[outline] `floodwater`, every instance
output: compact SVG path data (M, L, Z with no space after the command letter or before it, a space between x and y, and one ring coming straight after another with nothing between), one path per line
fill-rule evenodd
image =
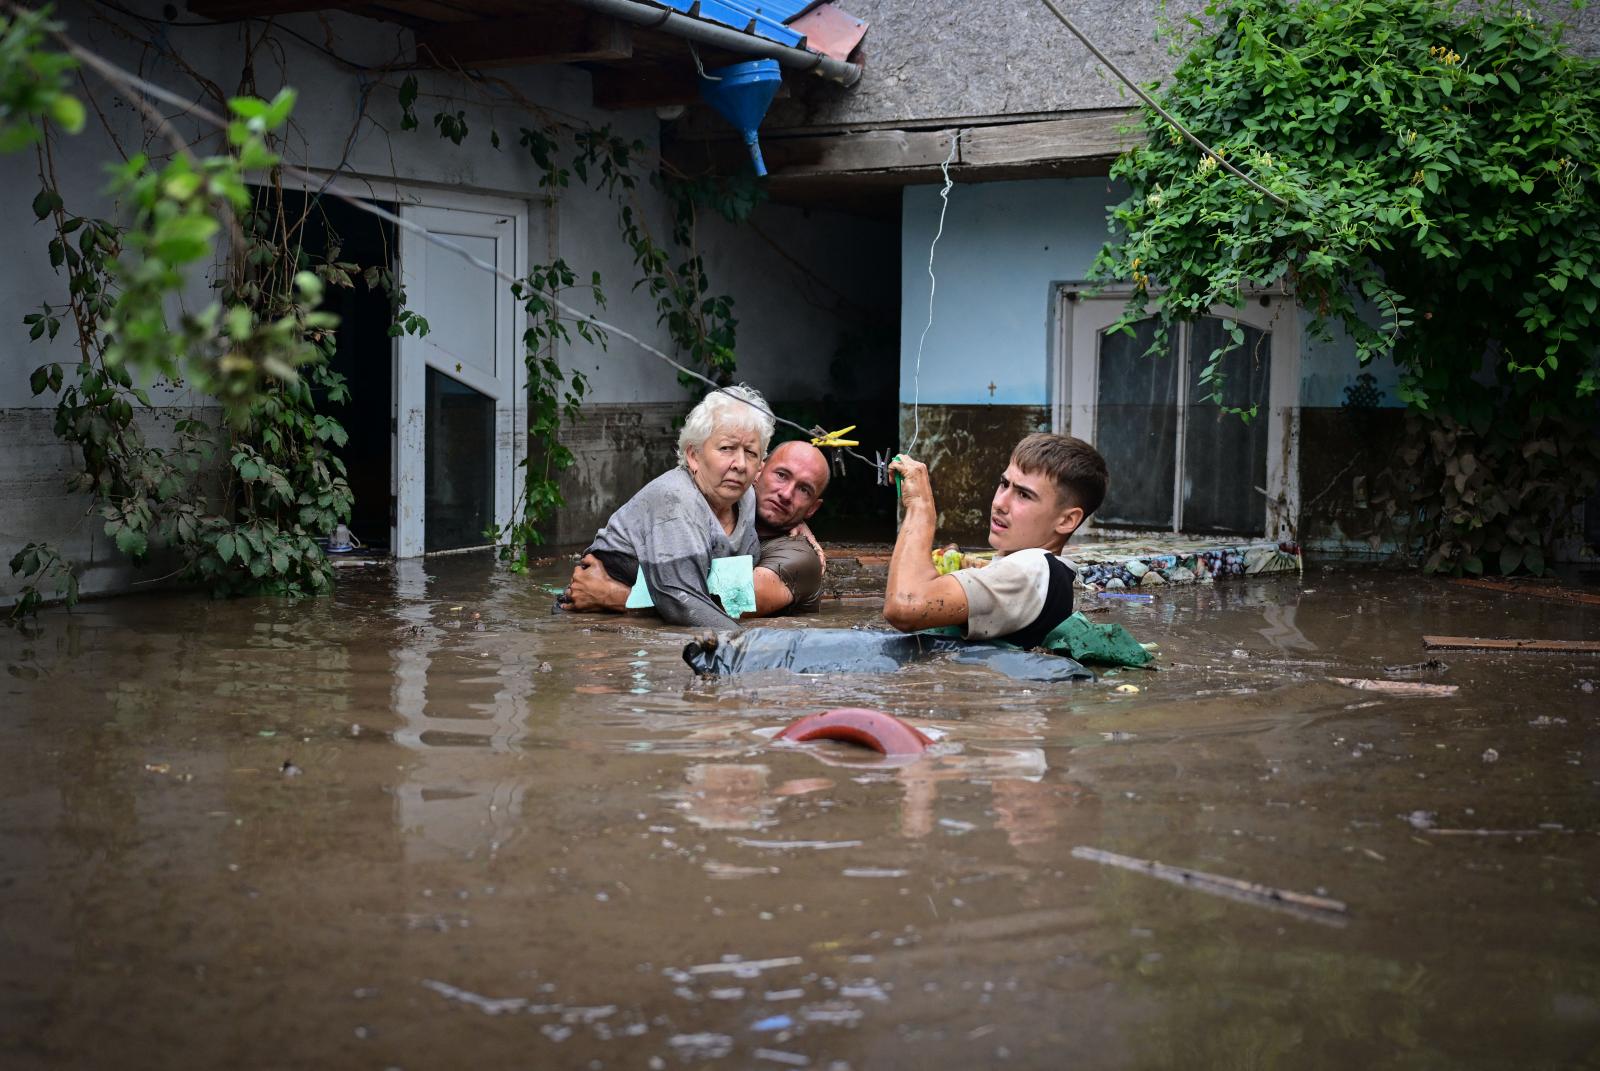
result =
M1421 634L1600 637L1600 610L1478 591L1405 575L1313 569L1304 576L1163 589L1154 603L1105 603L1141 640L1159 642L1164 672L1126 671L1089 685L1023 685L977 667L919 665L885 677L694 679L679 657L686 633L633 619L550 616L563 565L518 578L470 556L345 578L334 598L299 603L162 594L103 601L42 615L36 635L0 630L0 1048L1 1067L613 1068L1504 1067L1595 1065L1600 1055L1600 657L1446 653L1447 669L1388 674L1384 667L1424 661ZM841 704L885 708L948 734L931 756L895 768L839 744L780 749L765 736L795 716ZM1072 855L1093 848L1344 902L1344 913L1220 895ZM1337 675L1459 685L1449 698L1395 698L1330 682ZM795 626L873 624L876 606L847 601Z

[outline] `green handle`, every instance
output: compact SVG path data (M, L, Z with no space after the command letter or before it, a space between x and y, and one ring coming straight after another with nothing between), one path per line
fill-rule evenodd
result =
M901 500L902 482L902 478L900 474L896 472L895 477L895 483L897 496L897 500ZM897 454L893 460L899 460L904 456Z

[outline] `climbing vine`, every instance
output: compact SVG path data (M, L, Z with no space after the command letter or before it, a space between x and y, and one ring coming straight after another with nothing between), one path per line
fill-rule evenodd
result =
M327 286L382 288L391 297L391 334L427 332L388 269L340 262L336 235L326 255L310 255L301 240L308 209L289 210L279 180L276 142L294 104L292 91L266 102L253 96L253 65L244 63L239 95L229 99L197 74L195 80L230 117L224 151L199 157L129 85L120 87L144 114L146 138L171 143L164 153L133 153L115 174L111 193L123 207L116 223L73 213L54 174L53 139L82 130L86 111L71 90L73 45L41 14L0 15L0 150L34 146L40 164L34 214L53 230L49 258L67 293L25 318L31 339L54 340L65 327L79 357L42 365L30 378L35 394L56 396L56 431L82 458L71 488L91 493L107 535L137 564L160 556L177 576L206 583L215 593L326 591L333 573L317 541L350 516L351 494L338 451L346 431L317 405L347 400L348 385L328 367L337 324L318 308ZM553 193L577 180L611 196L642 287L686 361L725 381L734 369L735 321L731 297L713 294L696 239L698 212L707 205L735 220L748 214L760 194L757 186L684 182L649 171L672 207L671 242L659 243L646 225L637 196L643 143L618 137L610 128L577 127L541 116L516 139L538 168L538 184ZM523 340L528 374L530 451L514 525L488 533L516 569L561 501L557 477L574 459L559 438L561 424L575 419L587 382L558 363L554 347L573 335L604 346L604 333L564 303L562 293L585 289L597 308L605 302L598 272L580 286L576 270L556 259L534 269L512 288L530 318ZM15 614L36 610L50 584L69 604L77 598L77 567L48 542L32 542L10 560L24 584ZM192 276L218 245L226 250L215 302L172 314L172 296L192 292ZM189 387L220 402L224 420L210 423L198 411L169 419L151 394ZM465 109L445 107L432 117L437 136L459 146L469 134ZM416 80L400 82L401 129L419 129ZM490 127L490 145L502 149L499 131ZM267 177L252 191L246 174Z
M1148 110L1143 120L1148 141L1124 156L1112 170L1132 191L1112 212L1113 236L1096 261L1098 277L1131 279L1137 289L1124 321L1154 312L1160 325L1203 315L1215 305L1238 307L1251 289L1281 286L1295 293L1323 335L1335 323L1350 334L1362 363L1391 355L1402 372L1399 395L1411 408L1409 444L1392 469L1374 535L1395 539L1431 572L1544 571L1576 508L1600 476L1594 393L1600 371L1600 77L1600 67L1566 48L1560 27L1504 0L1464 6L1427 0L1213 0L1192 24L1186 54L1164 93L1164 104L1224 156L1288 203L1286 209L1232 178Z
M90 494L105 534L136 564L160 556L174 575L205 583L218 595L242 592L314 593L327 589L333 573L315 538L349 516L350 492L334 448L345 440L342 426L315 410L317 393L338 401L347 388L325 365L333 346L334 317L318 311L325 285L352 285L349 270L333 256L314 264L297 243L298 225L284 214L274 142L294 107L292 90L266 101L245 93L221 103L229 114L224 151L199 157L157 116L147 114L154 136L171 144L164 159L136 151L112 172L110 193L120 205L120 223L73 213L60 192L54 139L83 129L83 106L66 92L73 59L49 46L59 28L31 12L0 22L0 144L35 147L40 187L31 204L39 224L50 227L49 265L64 283L65 296L24 318L31 340L53 340L66 328L77 360L42 364L29 377L34 395L56 395L54 430L80 457L69 489ZM31 542L9 560L12 573L24 579L13 618L35 611L49 586L70 605L78 597L76 567L48 542ZM226 228L228 256L216 300L173 312L172 297L191 293L194 275ZM169 388L195 388L219 402L223 419L213 424L194 412L168 419L151 395ZM266 173L269 182L253 194L246 182L247 173Z
M609 126L583 127L542 115L537 123L517 127L516 141L537 169L537 187L553 194L578 183L609 196L616 207L618 232L628 247L639 276L633 286L648 294L681 359L719 382L732 382L737 324L731 296L714 294L697 239L699 211L707 206L732 222L743 222L760 201L763 188L751 181L716 179L689 181L649 167L647 180L663 193L673 210L670 243L659 242L647 224L638 196L640 160L654 163L644 142L619 137ZM571 340L572 333L602 346L606 336L591 320L562 309L565 291L587 289L596 308L604 305L603 285L597 271L580 288L577 271L560 258L532 270L513 290L531 319L523 338L529 409L529 448L513 524L504 530L495 525L487 534L514 571L525 569L530 547L543 542L543 527L565 503L559 491L559 476L575 458L558 437L563 423L575 421L588 384L579 371L562 369L553 347ZM415 76L406 76L397 90L402 130L422 129L416 107L421 93ZM459 145L469 133L464 111L447 107L435 113L432 124L439 137ZM500 132L491 126L488 137L492 148L502 148ZM680 382L698 390L699 380L680 373Z
M317 392L337 402L347 394L344 382L325 365L333 347L333 317L317 311L326 284L351 285L348 264L308 263L275 185L252 194L241 179L244 167L276 164L263 139L287 120L294 96L287 93L270 103L251 98L234 99L231 141L243 151L193 160L181 153L159 168L138 154L116 172L113 188L130 216L126 226L69 213L59 190L49 135L39 144L41 190L34 200L35 214L56 231L48 246L51 266L65 275L67 300L27 316L31 338L54 338L68 321L79 360L40 366L30 378L35 395L56 394L55 434L76 448L81 462L70 489L92 494L106 534L136 564L162 552L173 560L173 574L205 583L215 592L317 593L329 587L332 570L315 539L349 516L351 498L342 463L331 451L345 441L342 426L315 410ZM205 256L223 218L236 230L219 299L198 312L167 316L165 296L185 289L188 267ZM192 414L173 419L166 443L152 441L157 409L141 380L154 375L151 389L194 382L223 403L224 421L214 425ZM38 583L52 579L69 605L77 595L71 566L48 544L30 544L11 560L12 572L28 579L15 613L31 612L42 598Z

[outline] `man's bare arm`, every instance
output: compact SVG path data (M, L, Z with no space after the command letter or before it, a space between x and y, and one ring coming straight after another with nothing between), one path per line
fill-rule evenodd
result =
M932 548L937 516L926 466L919 462L901 456L889 468L901 476L905 514L891 559L885 596L884 617L895 629L906 632L952 624L965 624L969 615L965 590L953 576L940 576L932 563Z
M757 567L753 571L756 606L754 613L742 615L747 618L772 616L781 613L790 606L794 598L793 594L777 573L767 568Z
M628 586L610 577L601 563L592 555L586 554L575 567L570 584L562 599L562 606L572 612L624 612L630 590Z

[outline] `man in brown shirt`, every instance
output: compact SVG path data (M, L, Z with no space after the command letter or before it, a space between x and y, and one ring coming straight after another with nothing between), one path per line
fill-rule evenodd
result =
M756 528L761 550L753 572L757 608L755 616L813 612L819 608L825 556L806 523L819 507L830 476L827 460L818 448L800 441L788 441L773 447L755 483L757 510ZM609 576L594 556L585 555L575 569L564 608L576 611L624 611L629 587Z

